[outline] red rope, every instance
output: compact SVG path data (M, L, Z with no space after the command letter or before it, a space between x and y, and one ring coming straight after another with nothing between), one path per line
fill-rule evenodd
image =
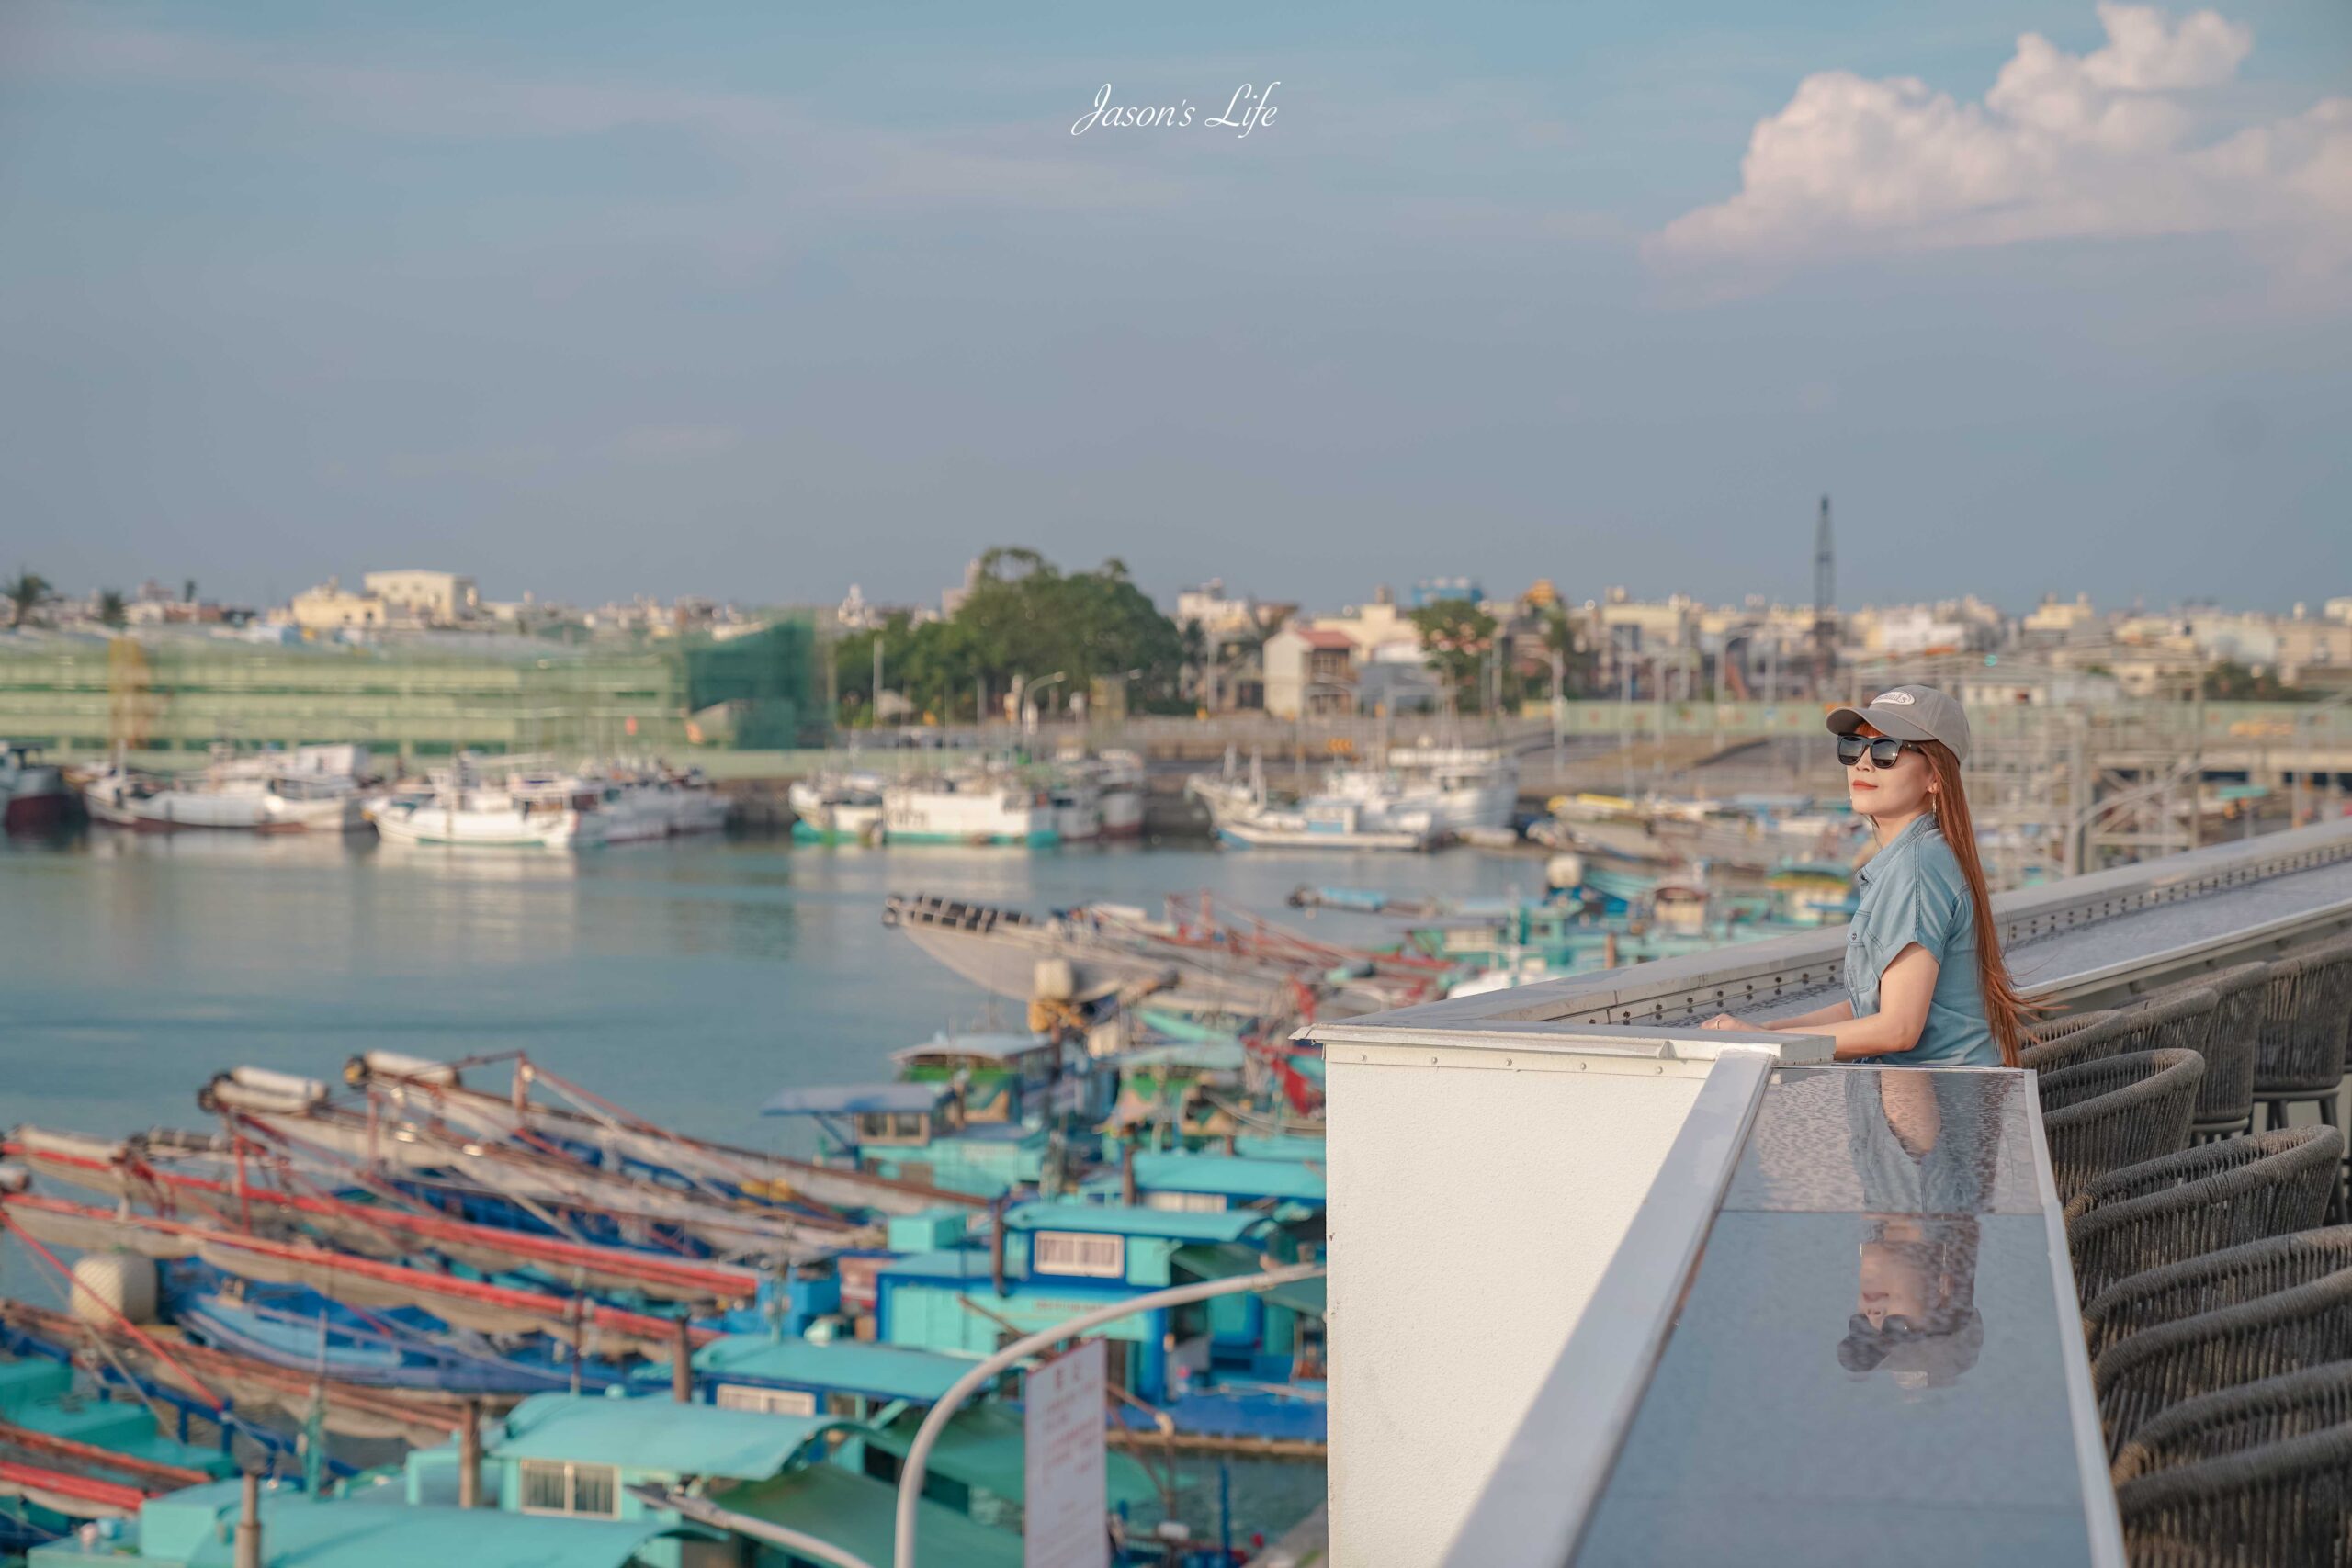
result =
M226 1403L157 1341L73 1275L72 1271L46 1246L21 1227L14 1219L0 1210L0 1226L4 1226L71 1282L73 1290L80 1292L93 1301L140 1344L180 1372L218 1415L226 1412Z

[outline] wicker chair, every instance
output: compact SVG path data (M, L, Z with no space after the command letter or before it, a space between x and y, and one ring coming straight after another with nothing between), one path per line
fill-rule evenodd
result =
M2112 1460L2154 1416L2189 1398L2352 1357L2352 1269L2344 1269L2317 1280L2132 1334L2109 1346L2091 1365L2092 1382Z
M2352 1524L2352 1425L2343 1413L2352 1371L2339 1364L2290 1374L2187 1402L2152 1419L2115 1461L2116 1496L2132 1568L2307 1568L2352 1562L2346 1541ZM2265 1440L2253 1435L2267 1429L2283 1434Z
M2335 1128L2313 1127L2272 1132L2209 1144L2095 1179L2074 1196L2065 1208L2066 1232L2080 1299L2087 1303L2125 1278L2212 1252L2317 1225L2323 1218L2345 1139Z
M2120 1450L2110 1477L2119 1487L2140 1478L2352 1423L2352 1361L2331 1363L2187 1400L2151 1418Z
M2132 1334L2310 1283L2352 1267L2352 1226L2290 1233L2213 1252L2130 1276L2105 1290L2082 1310L2087 1351L2094 1359L2109 1346Z
M2143 1001L2152 1005L2195 989L2211 990L2217 1001L2204 1043L2196 1047L2207 1057L2207 1075L2203 1082L2192 1137L2216 1137L2243 1134L2250 1129L2256 1048L2261 1023L2268 964L2257 960L2190 979L2150 994Z
M2186 1145L2204 1060L2193 1052L2172 1050L2104 1057L2040 1076L2038 1084L2049 1151L2059 1196L2068 1200L2100 1175L2179 1151Z
M2113 1010L2100 1010L2085 1012L2056 1014L2035 1021L2025 1029L2029 1051L2033 1045L2053 1043L2113 1016Z
M2284 1124L2287 1107L2300 1101L2314 1102L2324 1122L2333 1124L2346 1065L2347 1030L2352 1030L2352 940L2341 940L2286 954L2271 964L2266 985L2262 1022L2258 1030L2254 1099L2264 1107L2269 1125Z
M2121 1043L2131 1036L2128 1017L2120 1010L2109 1010L2068 1019L2077 1026L2045 1037L2036 1034L2034 1042L2020 1050L2019 1066L2045 1073L2111 1055L2125 1054L2129 1048Z

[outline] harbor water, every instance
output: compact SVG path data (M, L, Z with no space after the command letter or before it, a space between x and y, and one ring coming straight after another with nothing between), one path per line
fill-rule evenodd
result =
M1209 892L1222 914L1247 910L1353 942L1396 930L1394 921L1285 906L1295 886L1345 885L1457 896L1540 890L1543 859L1456 851L1436 855L1317 854L1125 845L1042 851L812 848L776 839L717 839L610 848L582 854L419 850L315 835L146 834L100 829L56 844L0 847L0 965L8 995L0 1129L22 1122L111 1136L157 1125L205 1128L195 1089L216 1071L245 1063L334 1080L348 1055L375 1046L439 1059L519 1048L553 1070L681 1133L786 1150L800 1123L762 1120L758 1105L779 1089L888 1077L889 1053L947 1027L1020 1026L1019 1003L991 999L880 923L886 894L925 891L1042 912L1092 899L1159 908L1168 894ZM1234 1459L1227 1477L1238 1537L1276 1534L1321 1497L1319 1465ZM1218 1461L1184 1455L1180 1511L1200 1540L1216 1538ZM0 1246L0 1290L45 1301L50 1285Z

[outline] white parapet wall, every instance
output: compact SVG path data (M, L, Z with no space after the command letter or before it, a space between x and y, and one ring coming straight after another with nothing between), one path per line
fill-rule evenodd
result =
M1327 1070L1331 1435L1329 1489L1333 1562L1342 1568L1425 1568L1442 1560L1465 1515L1488 1483L1685 1128L1719 1053L1733 1045L1791 1061L1826 1059L1827 1042L1809 1038L1531 1025L1464 1032L1449 1042L1372 1024L1320 1026Z

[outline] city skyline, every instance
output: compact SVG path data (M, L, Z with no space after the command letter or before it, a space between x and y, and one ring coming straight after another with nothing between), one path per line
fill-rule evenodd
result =
M1813 508L1834 495L1842 603L1982 597L2015 613L2047 592L2159 606L2193 597L2278 612L2346 590L2347 457L2335 412L2352 404L2352 107L2327 90L2352 68L2352 22L2282 3L2164 9L2011 1L1960 17L1787 16L1764 28L1728 5L1663 19L1383 7L1348 17L1119 17L1061 7L999 20L941 12L911 31L753 6L662 18L583 6L563 29L424 6L400 23L287 7L20 6L0 23L0 217L17 239L0 283L0 411L18 435L0 460L0 553L66 587L191 575L220 597L266 604L376 565L446 566L503 595L720 594L751 602L930 601L979 547L1023 543L1074 569L1118 557L1157 598L1213 575L1262 597L1311 603L1434 576L1809 603ZM1221 105L1238 84L1280 78L1280 118L1246 137L1106 127L1069 134L1107 81L1119 102Z

